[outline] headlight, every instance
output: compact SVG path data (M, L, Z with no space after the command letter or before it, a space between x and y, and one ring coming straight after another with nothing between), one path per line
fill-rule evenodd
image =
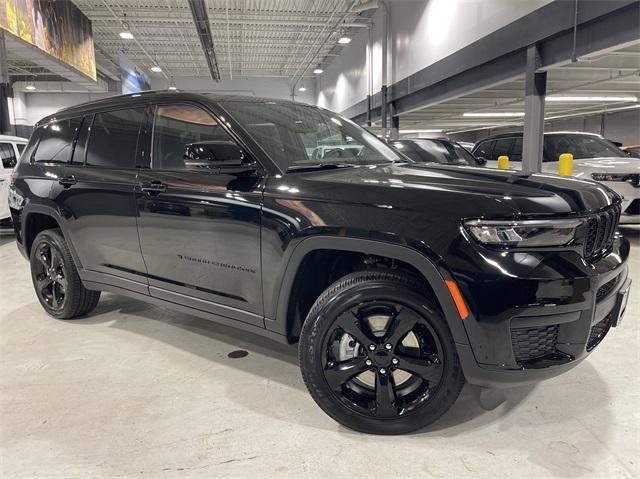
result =
M484 244L502 246L532 247L559 246L569 243L575 236L576 228L583 223L578 219L546 220L507 220L503 221L495 220L476 220L465 220L465 226L474 238Z
M615 181L620 182L627 181L630 177L630 175L626 174L601 173L600 173L592 173L591 176L593 180L598 181Z

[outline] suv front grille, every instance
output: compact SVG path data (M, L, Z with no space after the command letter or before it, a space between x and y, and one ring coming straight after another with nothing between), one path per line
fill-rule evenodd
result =
M614 288L618 280L618 276L617 276L606 283L599 288L596 294L596 302L599 302L605 298Z
M552 354L556 351L556 345L558 337L559 325L549 325L549 326L530 328L515 328L511 330L511 336L512 346L515 358L518 363L526 362Z
M609 313L604 319L592 326L586 348L588 352L592 351L602 340L608 332L611 326L612 313Z
M586 223L586 236L584 242L584 257L587 259L594 259L598 257L608 250L612 244L615 231L617 227L620 216L620 205L614 205L601 212L587 218Z

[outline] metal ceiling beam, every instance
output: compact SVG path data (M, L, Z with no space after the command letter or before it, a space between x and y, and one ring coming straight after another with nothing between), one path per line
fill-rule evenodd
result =
M200 42L204 53L211 77L216 82L220 80L220 74L218 64L216 58L213 40L206 5L204 0L188 0Z

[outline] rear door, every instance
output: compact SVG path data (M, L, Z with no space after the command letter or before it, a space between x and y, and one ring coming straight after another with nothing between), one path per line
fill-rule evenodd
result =
M73 120L69 126L58 125L61 132L68 128L78 128L74 142L59 142L61 147L71 149L72 161L68 161L69 155L48 156L41 159L51 162L58 156L63 163L53 164L56 180L52 188L52 198L57 204L65 222L65 232L69 237L88 280L103 282L147 294L146 273L138 239L134 187L136 183L138 158L143 154L138 144L138 139L145 123L147 113L144 107L100 112ZM43 138L36 152L36 162L43 154ZM51 148L53 154L57 148Z
M149 140L152 153L149 168L140 170L137 200L139 215L138 221L140 242L149 277L150 295L242 321L262 326L263 318L260 249L261 207L263 183L261 175L253 172L223 173L217 165L190 161L186 146L196 143L212 145L231 144L236 142L215 117L198 105L186 103L157 104L152 136Z

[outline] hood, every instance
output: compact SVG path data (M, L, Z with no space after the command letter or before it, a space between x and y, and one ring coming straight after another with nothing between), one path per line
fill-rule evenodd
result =
M640 158L626 157L601 157L597 158L579 159L574 159L574 166L599 172L626 173L636 174L640 172Z
M583 214L599 210L621 200L617 194L605 186L592 181L547 174L520 175L514 172L466 166L453 166L416 163L372 166L364 166L286 175L284 179L293 184L298 182L301 196L324 197L334 201L390 205L395 208L425 211L425 205L442 205L450 210L454 206L460 217L479 216L538 216ZM349 184L351 188L339 188L339 184Z

